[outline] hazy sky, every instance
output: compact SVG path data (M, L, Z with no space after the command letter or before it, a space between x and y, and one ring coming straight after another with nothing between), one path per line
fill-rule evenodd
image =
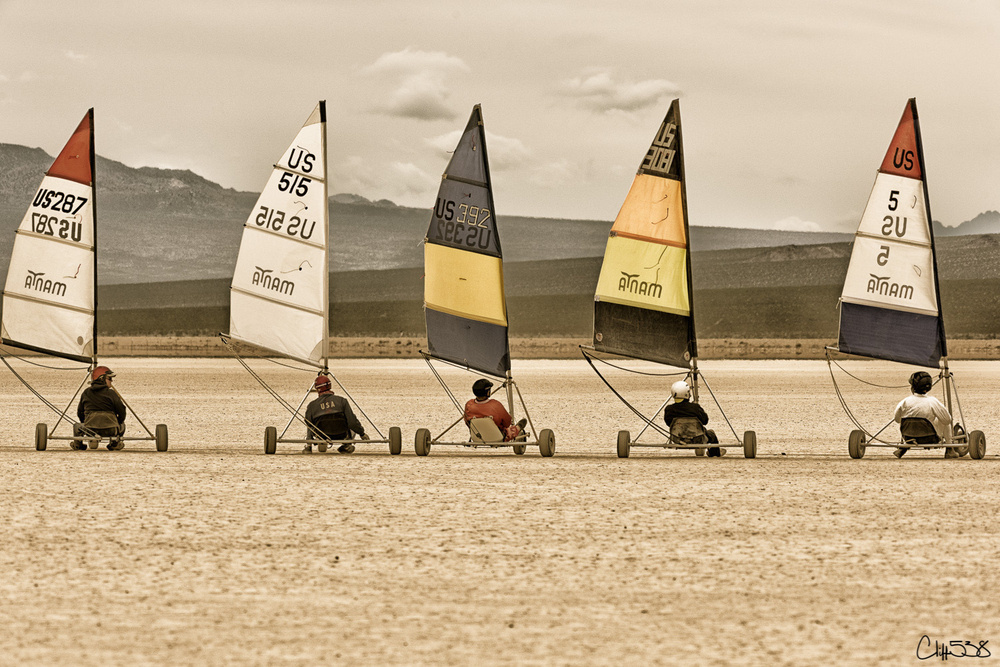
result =
M610 220L616 215L632 177L673 97L681 97L691 224L800 229L854 228L908 96L918 98L933 216L952 226L1000 204L1000 0L669 1L665 0L413 0L73 1L0 0L0 141L58 151L88 107L95 106L98 154L132 165L189 169L225 186L256 192L319 98L327 99L331 193L348 192L429 209L448 156L475 102L483 105L498 213Z

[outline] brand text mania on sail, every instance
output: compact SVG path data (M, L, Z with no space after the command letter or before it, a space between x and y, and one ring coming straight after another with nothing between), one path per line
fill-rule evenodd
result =
M45 272L36 272L28 270L28 274L25 280L25 288L35 291L47 294L52 294L56 296L65 296L67 285L62 282L44 278Z
M619 291L646 296L654 298L660 298L662 291L662 287L659 283L643 281L638 280L640 274L629 274L623 271L618 286Z
M874 274L870 274L870 279L867 286L867 292L886 296L895 297L902 299L912 299L913 291L913 287L909 285L904 285L889 282L890 277L881 277Z
M295 285L292 281L281 278L273 274L273 269L265 269L256 265L252 278L252 285L259 286L266 290L280 293L291 296L294 291Z

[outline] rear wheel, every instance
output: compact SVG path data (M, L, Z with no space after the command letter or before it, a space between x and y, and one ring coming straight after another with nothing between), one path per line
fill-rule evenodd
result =
M166 452L168 449L168 430L166 424L157 424L155 428L155 438L156 450L159 452Z
M45 451L47 448L47 423L39 423L36 425L35 438L35 449L38 451Z
M704 457L706 454L706 449L704 448L696 448L695 451L696 456L700 457Z
M414 448L417 456L428 456L431 447L430 442L430 433L428 429L424 428L419 428L415 434Z
M743 445L744 455L746 459L753 459L756 457L757 447L757 441L755 431L746 431L744 435Z
M617 454L619 458L628 458L630 451L630 432L626 430L622 430L618 432L617 443Z
M265 454L275 454L276 451L277 437L276 427L270 426L265 428L264 441Z
M849 454L852 459L860 459L864 457L866 449L864 442L864 433L860 430L854 430L850 433L848 446Z
M328 448L328 443L324 441L325 442L321 442L317 443L317 448L320 453L324 453L327 452Z
M548 429L543 429L539 434L538 442L540 455L543 457L551 457L554 455L556 448L556 444L553 430Z
M401 429L398 427L390 427L388 439L389 441L389 451L391 455L400 455L402 446L401 441Z
M981 431L975 430L970 433L969 442L969 454L972 459L981 459L985 456L986 450L986 442L984 433Z

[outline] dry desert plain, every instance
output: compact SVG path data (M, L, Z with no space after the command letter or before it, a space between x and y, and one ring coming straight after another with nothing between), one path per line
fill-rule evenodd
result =
M35 423L49 416L5 368L0 376L0 467L4 488L0 535L0 663L96 665L171 664L918 664L936 642L969 641L993 653L979 664L1000 662L1000 458L1000 362L954 362L968 424L987 433L986 459L942 460L940 449L896 459L885 448L851 461L846 444L850 425L839 407L823 361L705 361L701 366L738 431L754 428L759 438L758 459L746 461L735 447L722 459L697 458L683 451L641 450L621 461L613 449L618 428L637 430L636 422L581 360L515 361L514 372L537 427L556 431L556 456L436 447L426 459L413 455L412 433L423 425L437 432L454 419L454 409L420 360L336 360L333 370L380 426L399 425L404 432L404 454L390 457L384 445L361 446L355 455L300 454L298 446L280 446L276 456L262 454L262 428L285 423L282 410L232 359L105 359L118 372L117 385L147 423L168 423L171 449L158 454L151 443L131 443L124 452L73 452L56 440L42 453L31 446ZM850 382L848 396L867 424L883 423L905 389L877 389ZM672 379L612 373L641 407L656 408ZM12 362L51 396L67 402L82 373L38 370ZM312 375L256 360L256 367L288 398L300 398ZM845 366L867 380L901 386L911 369L886 363L853 361ZM445 373L464 398L475 376L449 368ZM713 422L726 439L718 410L708 405Z

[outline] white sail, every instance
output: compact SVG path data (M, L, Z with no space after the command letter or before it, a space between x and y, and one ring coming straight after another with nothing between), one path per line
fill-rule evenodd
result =
M93 161L93 110L90 110L46 174L16 233L3 296L3 310L0 330L4 343L68 358L90 361L95 357L95 288L96 278Z
M325 358L328 330L328 202L326 177L325 102L320 102L274 169L245 225L231 288L230 337L276 353L320 366Z
M926 216L923 184L921 180L891 174L879 173L858 229L842 295L843 300L848 302L938 316L938 309L931 238Z

